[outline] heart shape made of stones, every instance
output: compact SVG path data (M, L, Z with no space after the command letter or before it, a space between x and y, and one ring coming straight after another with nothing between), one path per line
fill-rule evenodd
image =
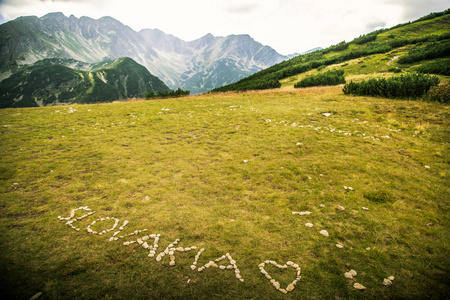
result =
M270 282L276 289L285 294L293 290L294 290L296 283L301 280L301 269L298 264L295 263L291 261L286 262L286 264L282 265L280 265L276 262L271 260L267 260L261 264L260 263L259 268L261 272ZM297 276L295 280L289 284L288 284L286 288L284 289L280 287L280 283L273 279L264 268L266 264L271 264L280 269L286 269L290 267L294 268L297 272Z

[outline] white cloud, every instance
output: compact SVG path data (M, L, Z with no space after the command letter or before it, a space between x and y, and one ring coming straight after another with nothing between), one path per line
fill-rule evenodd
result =
M286 0L163 0L7 0L0 0L0 14L5 19L10 20L23 15L34 15L41 16L50 12L61 11L67 16L72 14L77 17L86 16L97 18L108 15L137 30L145 28L157 28L188 41L198 38L208 33L218 36L247 33L256 40L275 49L282 54L305 51L318 46L326 47L344 40L348 41L360 35L382 27L388 27L415 19L434 11L442 11L448 8L448 0Z

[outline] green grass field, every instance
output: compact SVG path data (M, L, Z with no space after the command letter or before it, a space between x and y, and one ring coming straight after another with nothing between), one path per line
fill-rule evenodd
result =
M440 103L345 96L339 87L297 89L287 88L257 92L201 95L179 99L0 110L1 153L0 170L0 239L1 295L10 299L27 299L39 292L43 293L40 299L398 299L443 299L450 293L449 228L449 106ZM261 272L258 265L270 259L283 266L289 260L301 267L301 279L287 295L277 290ZM284 289L298 276L294 268L280 269L267 262L264 268ZM149 250L136 243L126 246L122 243L150 234L160 234L156 255L148 258ZM96 213L73 223L80 231L74 230L57 217L68 218L72 210L86 205ZM181 240L174 248L196 246L190 251L174 251L176 266L169 266L169 255L156 262L156 256L177 239ZM199 273L200 267L227 254L235 261L244 282L239 281L234 270L222 269L231 264L228 258ZM87 228L100 232L113 226L114 220L91 222L108 216L121 220L117 228L102 235L88 233ZM147 231L108 242L125 220L130 222L117 237L143 229ZM191 269L195 255L203 248L196 269ZM354 280L343 277L352 268L358 273ZM396 277L390 286L383 285L383 280L390 276ZM367 290L355 290L354 283L363 284ZM83 216L87 211L78 210L75 217ZM328 238L320 234L320 230L328 230ZM310 215L291 214L309 210Z

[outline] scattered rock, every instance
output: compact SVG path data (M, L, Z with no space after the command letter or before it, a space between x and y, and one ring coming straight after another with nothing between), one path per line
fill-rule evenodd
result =
M352 270L349 271L350 274L355 277L356 275L357 277L357 272L356 271L352 269Z
M312 228L314 225L311 223L306 223L305 226L308 227Z
M299 142L297 142L296 145L299 146L303 145L303 143Z
M31 300L36 300L41 296L42 296L43 293L41 292L36 293L34 296L33 296L29 299Z
M426 170L427 169L431 169L431 167L427 165L425 165Z
M243 163L248 163L248 160L243 160Z
M332 115L331 113L322 113L323 116L328 117Z
M305 215L309 215L312 213L308 211L304 211L306 212L292 212L293 215L297 214L302 216Z
M344 211L346 209L342 206L339 205L335 206L336 209Z
M383 285L387 286L392 285L392 281L386 278L383 280Z
M324 208L326 206L324 204L320 204L319 206L320 208Z
M364 250L369 251L372 249L369 247L368 247Z
M391 281L394 281L395 277L394 276L390 276L387 278Z
M360 290L365 290L366 288L366 287L359 283L355 283L353 286L355 289Z
M329 232L328 234L327 230L321 230L320 233L321 234L327 237L329 236Z
M349 272L345 272L344 277L345 275L345 278L349 279L353 279L353 275Z
M344 245L340 244L342 243L338 243L337 242L336 247L341 249L344 248Z
M362 209L368 211L369 209L370 208L364 207L362 207Z

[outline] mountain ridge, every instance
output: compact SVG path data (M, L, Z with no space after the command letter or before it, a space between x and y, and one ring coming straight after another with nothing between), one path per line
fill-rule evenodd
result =
M260 44L248 35L232 35L224 37L216 37L209 33L198 39L188 42L157 29L143 29L138 32L111 17L103 17L96 20L89 17L76 18L72 15L68 17L61 13L50 13L40 18L33 16L20 17L15 20L0 25L0 78L4 78L18 70L21 65L34 63L45 58L70 58L81 61L92 63L124 57L129 57L145 67L153 74L165 82L169 87L189 90L193 93L201 93L238 80L289 58L276 52L273 48ZM251 47L252 51L247 51L246 47Z
M92 64L69 59L60 58L40 60L32 64L22 68L8 78L0 82L0 108L13 107L28 107L58 105L77 103L88 103L107 102L135 97L143 98L150 92L156 93L170 89L158 78L150 74L147 69L127 56L115 60Z

